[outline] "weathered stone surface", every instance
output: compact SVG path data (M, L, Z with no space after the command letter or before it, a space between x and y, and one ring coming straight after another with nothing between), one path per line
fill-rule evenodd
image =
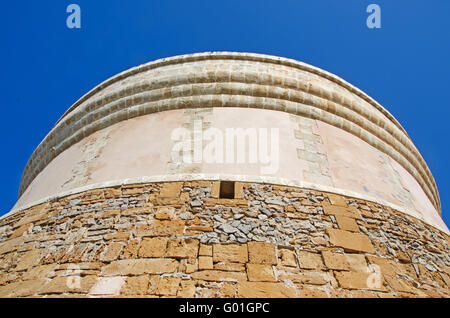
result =
M17 237L1 243L0 248L0 255L3 254L8 253L15 250L19 246L24 242L24 238L22 237Z
M383 284L384 281L382 275L377 275L376 273L352 272L335 272L335 276L339 283L342 288L351 289L362 289L379 290L383 291L386 290Z
M213 258L209 256L199 256L198 261L198 266L199 270L202 270L213 269Z
M22 236L29 230L31 225L29 224L25 224L19 227L11 234L10 239L12 239L17 238Z
M105 240L125 241L128 241L130 237L130 233L122 232L118 232L114 233L106 234L104 237Z
M171 259L134 259L130 260L121 260L112 262L102 268L102 275L107 276L134 275L151 274L155 274L172 273L176 271L178 267L178 261Z
M219 262L221 263L217 263L213 264L214 268L214 269L219 270L225 271L229 271L244 272L245 270L245 264L241 263L229 263Z
M362 219L361 214L358 209L353 206L344 207L340 206L330 205L323 203L323 207L325 214L337 216L341 216L346 217L357 219Z
M235 284L227 282L223 282L222 286L219 291L221 299L222 298L234 298L236 295L236 288Z
M303 251L297 250L296 253L297 253L298 261L299 265L301 269L320 269L324 268L323 262L320 254Z
M200 244L199 253L200 256L211 256L213 255L212 250L212 246L203 244Z
M346 216L336 215L336 219L339 227L342 231L343 230L354 232L359 232L359 228L354 218L351 218Z
M179 287L181 280L181 278L177 277L164 277L160 279L155 293L158 295L167 296L175 296Z
M125 285L122 287L121 292L122 295L130 296L135 295L143 295L147 294L148 289L150 280L149 275L144 275L140 276L132 277L127 277Z
M192 239L169 239L167 246L166 255L167 257L182 258L196 258L198 254L198 248L199 244L198 240Z
M213 198L219 198L220 190L220 182L218 181L214 182L213 181L211 188L211 192L210 197Z
M247 270L248 280L251 281L275 282L276 281L273 270L271 265L261 264L253 264L249 263L248 265L247 263Z
M34 250L24 253L17 266L14 270L19 271L25 270L32 267L38 263L40 259L41 255L41 250Z
M122 243L111 242L106 248L104 253L100 256L100 260L106 262L110 262L117 259L119 256L124 246L124 244Z
M247 275L245 273L241 272L231 272L227 271L211 270L202 270L204 271L199 271L191 274L192 279L196 279L208 281L240 281L245 280L247 279Z
M121 256L121 257L119 258L124 259L136 258L138 254L139 248L139 241L137 240L130 240L126 246L125 246Z
M95 283L97 280L97 276L93 275L79 277L77 276L57 277L53 278L50 282L44 285L39 291L40 294L50 294L73 293L88 293L90 289Z
M211 198L211 182L184 182L180 192L184 199L174 198L158 202L159 185L147 185L126 189L126 197L119 191L107 201L102 199L102 194L74 194L60 202L48 203L37 219L27 213L15 218L0 219L0 296L17 297L39 296L52 297L88 296L93 297L235 297L243 294L264 295L271 293L275 295L304 297L449 297L450 268L446 258L445 247L450 245L449 237L424 223L388 208L362 200L340 196L333 198L318 191L293 189L288 187L241 183L246 206L236 200ZM76 277L92 279L90 285L84 282L80 288L66 286L76 283ZM18 237L10 239L12 234L26 224L31 225ZM254 286L256 290L248 290L244 283L262 283ZM204 208L190 206L193 200L198 200ZM358 230L346 226L345 222L357 224ZM359 211L364 219L360 219L355 211ZM210 204L206 205L207 200L216 200ZM380 280L384 285L377 286Z
M173 216L174 212L174 208L172 207L159 207L156 212L154 218L160 220L170 220Z
M365 259L365 255L357 254L346 254L345 256L348 264L349 266L350 271L361 272L368 272L368 270L367 263Z
M196 289L195 282L193 281L181 281L181 285L178 290L177 293L177 297L180 298L193 298L195 297Z
M305 288L297 291L297 297L302 298L328 298L328 296L326 292L325 291L320 289Z
M340 253L334 253L330 251L323 251L322 254L323 259L326 267L330 269L337 270L349 270L349 267L350 268L345 255Z
M293 250L285 249L278 249L279 253L281 265L285 266L296 267L297 265L297 258L295 253Z
M347 205L346 201L342 196L330 193L327 193L327 195L329 199L331 204L337 206L347 207Z
M5 286L0 286L0 298L9 297L26 297L31 296L38 293L42 288L42 286L47 282L43 279L33 279L35 280L30 280L15 282Z
M169 183L164 183L162 186L159 196L162 198L178 198L180 194L183 183L181 182L171 182Z
M31 269L24 273L23 278L25 280L29 280L44 279L54 275L54 270L59 266L55 264L46 264L48 265L43 265L37 266Z
M293 283L296 283L301 286L305 284L310 285L323 285L327 283L327 280L325 279L325 275L321 273L310 272L302 273L291 273L287 272L289 273L282 273L278 275L278 280L283 281L289 281Z
M327 234L329 235L330 241L332 245L344 248L344 250L352 252L362 252L373 253L375 252L372 244L370 240L367 235L340 230L337 229L327 228Z
M218 244L213 244L213 262L229 262L246 263L248 260L248 253L246 244L241 245L237 244L224 244L226 245Z
M141 243L139 250L138 255L141 258L158 258L163 257L166 253L167 242L168 240L167 238L163 238L157 237L159 238L144 238Z
M248 247L249 259L251 263L262 264L268 264L277 265L277 258L275 252L275 247L273 244L264 242L248 242Z
M378 257L372 256L367 256L367 260L368 260L370 264L374 264L378 266L379 266L380 269L382 274L393 276L395 276L395 273L393 269L386 259Z
M92 287L89 292L89 297L115 297L120 295L123 286L125 282L125 277L121 276L114 277L102 277L98 279Z
M136 236L168 236L172 235L183 234L185 225L182 220L176 219L178 220L166 220L162 221L158 220L154 220L151 224L147 225L139 225L136 230Z
M297 297L297 290L294 288L286 285L282 283L264 282L246 282L242 281L237 283L237 291L238 297L245 298L292 298Z

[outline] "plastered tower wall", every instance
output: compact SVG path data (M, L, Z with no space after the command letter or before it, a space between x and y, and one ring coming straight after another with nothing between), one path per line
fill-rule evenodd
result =
M104 82L85 95L67 111L33 153L23 174L18 201L13 210L0 220L0 296L104 296L255 297L346 297L449 296L448 230L441 218L439 195L433 178L425 162L402 127L382 106L359 90L336 76L301 62L264 55L226 52L193 54L155 61L124 72ZM279 133L278 161L275 169L267 169L269 164L258 162L207 162L180 163L173 160L173 131L180 128L194 135L213 128L223 132L228 128L277 129ZM220 189L227 180L234 189L231 197L224 197Z

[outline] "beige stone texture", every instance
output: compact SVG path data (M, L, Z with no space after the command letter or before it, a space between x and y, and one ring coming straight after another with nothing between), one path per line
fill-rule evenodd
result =
M275 247L273 244L264 242L249 242L248 245L249 260L251 263L262 264L270 264L277 265L277 260L275 252Z
M246 263L248 260L248 256L247 245L243 245L235 244L224 245L214 244L213 247L213 262L227 262Z

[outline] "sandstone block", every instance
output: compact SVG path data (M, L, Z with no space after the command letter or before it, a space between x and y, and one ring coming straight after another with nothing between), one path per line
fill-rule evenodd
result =
M242 281L237 283L237 291L238 297L243 298L293 298L297 297L297 291L295 288L288 286L283 283L265 282L250 282Z
M90 275L88 276L81 276L83 277L75 276L57 277L53 278L50 282L43 286L39 293L40 294L50 294L73 293L88 293L92 286L96 283L97 277L94 275Z
M235 182L234 187L235 199L244 199L244 193L243 184L240 182Z
M383 276L376 273L351 272L350 272L335 272L335 276L339 284L342 288L351 289L363 289L378 290L382 291L386 290L383 284L384 280L383 281Z
M198 248L199 244L198 240L187 238L189 239L169 239L167 246L166 255L167 257L182 258L196 258L198 254Z
M275 282L276 281L273 270L271 265L261 264L254 264L248 263L247 266L247 270L248 280L251 281Z
M162 184L159 197L163 198L178 198L180 194L183 183L181 182L169 182L171 183L166 183Z
M350 271L361 272L368 272L368 269L367 264L365 259L365 255L359 254L347 254L345 255L348 265L349 263L349 267Z
M142 224L137 226L136 233L137 236L162 236L179 235L183 234L185 223L181 220L154 220L151 224L147 225Z
M215 199L219 198L220 190L220 181L216 181L212 183L210 197Z
M323 251L322 254L323 259L326 267L333 270L349 270L349 265L346 258L344 254L338 253L334 253L330 251Z
M35 268L28 269L28 271L24 273L23 278L25 280L29 280L44 279L49 277L54 276L54 272L55 268L59 265L53 264L49 264L47 265L42 265L34 267Z
M104 238L106 240L125 241L128 241L130 237L130 233L124 232L118 232L114 233L110 233L105 235Z
M121 295L125 295L129 296L134 295L144 295L147 293L149 285L150 280L149 275L144 275L140 276L132 277L127 277L125 285L122 287L121 291Z
M100 260L106 262L110 262L117 259L119 256L124 246L124 244L123 243L111 242L106 248L104 253L100 256Z
M15 269L16 271L20 271L25 270L32 267L38 263L40 259L41 254L41 250L32 250L23 254L23 255Z
M344 207L340 206L330 205L325 203L323 204L324 212L325 214L339 216L343 216L352 218L357 219L362 219L361 214L357 208L353 206Z
M287 249L279 249L280 261L280 262L282 266L295 267L297 266L296 255L294 251Z
M134 240L130 240L126 246L125 246L122 254L120 258L123 259L125 259L136 258L138 254L139 248L139 241L135 239Z
M262 264L266 264L277 265L277 259L275 249L275 245L265 242L249 242L248 245L249 260L251 263Z
M193 298L195 297L196 289L195 282L193 281L186 281L182 280L180 286L177 292L177 297L180 298Z
M355 233L337 229L327 228L327 234L329 235L330 241L332 245L344 248L344 250L352 252L361 252L374 253L374 249L372 244L368 236L359 233Z
M7 297L25 297L32 296L38 293L39 291L46 282L45 280L41 279L33 279L35 280L20 281L8 284L0 287L0 298Z
M301 269L323 269L324 267L321 256L320 254L304 251L297 250L298 262Z
M228 263L220 262L214 264L214 269L219 270L225 271L229 271L244 272L245 270L245 264L241 263Z
M200 256L211 256L213 255L212 250L212 246L210 245L200 244L199 253Z
M25 233L27 232L31 225L29 224L25 224L14 230L14 231L10 236L9 238L12 239L20 237Z
M371 256L367 256L367 258L370 264L374 264L379 266L381 273L385 275L395 276L395 273L391 266L386 259L379 257Z
M138 255L141 258L160 258L164 256L166 252L167 243L168 239L166 238L161 238L157 237L159 238L144 238L141 243L139 250Z
M9 239L8 241L0 243L0 255L3 254L8 253L17 249L24 241L24 237L16 237L18 238Z
M202 270L213 269L213 261L212 257L208 256L199 256L198 261L198 266L199 270Z
M227 282L223 282L222 286L219 291L221 299L222 298L234 298L236 293L236 289L235 284Z
M328 193L327 195L330 201L331 205L339 206L343 207L347 207L347 204L345 199L340 195Z
M299 289L297 292L297 297L302 298L328 298L328 297L327 293L323 290L319 289L307 288L302 288L304 289Z
M161 207L157 209L157 210L154 217L159 220L169 220L173 217L174 209L173 207Z
M246 263L248 260L248 256L247 245L245 244L239 245L241 244L213 244L213 262L229 262Z
M94 297L116 297L120 295L123 286L126 278L121 276L117 276L115 277L102 277L98 279L89 292L89 296Z
M202 270L204 271L199 271L191 274L191 278L200 280L211 281L238 281L247 280L247 275L243 272L233 272L214 270Z
M327 281L322 273L307 272L303 273L292 273L287 272L289 273L282 273L278 275L278 279L281 281L290 281L293 283L298 284L296 285L301 286L305 284L310 285L323 285L327 283Z
M354 232L359 232L359 227L355 220L356 219L351 218L346 216L336 215L336 220L340 229L343 230Z
M155 274L172 273L176 271L178 267L178 261L171 259L129 259L123 260L114 261L107 265L102 268L102 276L136 275L149 274Z

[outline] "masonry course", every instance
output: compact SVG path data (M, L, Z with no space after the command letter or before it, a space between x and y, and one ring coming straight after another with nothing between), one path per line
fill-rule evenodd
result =
M57 199L0 220L0 297L45 297L56 296L83 297L373 297L450 297L449 236L417 219L371 202L312 190L242 182L243 199L231 199L212 205L205 205L202 199L200 208L192 207L191 202L197 199L198 182L135 184L131 193L128 187L99 189ZM343 229L330 211L337 215L342 211L358 225L358 231ZM368 284L372 265L379 265L381 284L374 286ZM204 200L209 199L218 181L201 183L205 195ZM161 195L177 195L169 207L158 203ZM254 214L245 214L254 201L260 202ZM282 206L272 202L278 195L288 199ZM80 277L79 285L67 284L71 277ZM267 218L260 219L263 208L271 212ZM223 230L223 224L228 225L236 231ZM178 192L188 194L187 199L181 199ZM249 231L241 231L243 225L248 226ZM239 238L245 238L247 243L240 243ZM234 215L245 215L236 220ZM240 200L245 200L245 208Z

